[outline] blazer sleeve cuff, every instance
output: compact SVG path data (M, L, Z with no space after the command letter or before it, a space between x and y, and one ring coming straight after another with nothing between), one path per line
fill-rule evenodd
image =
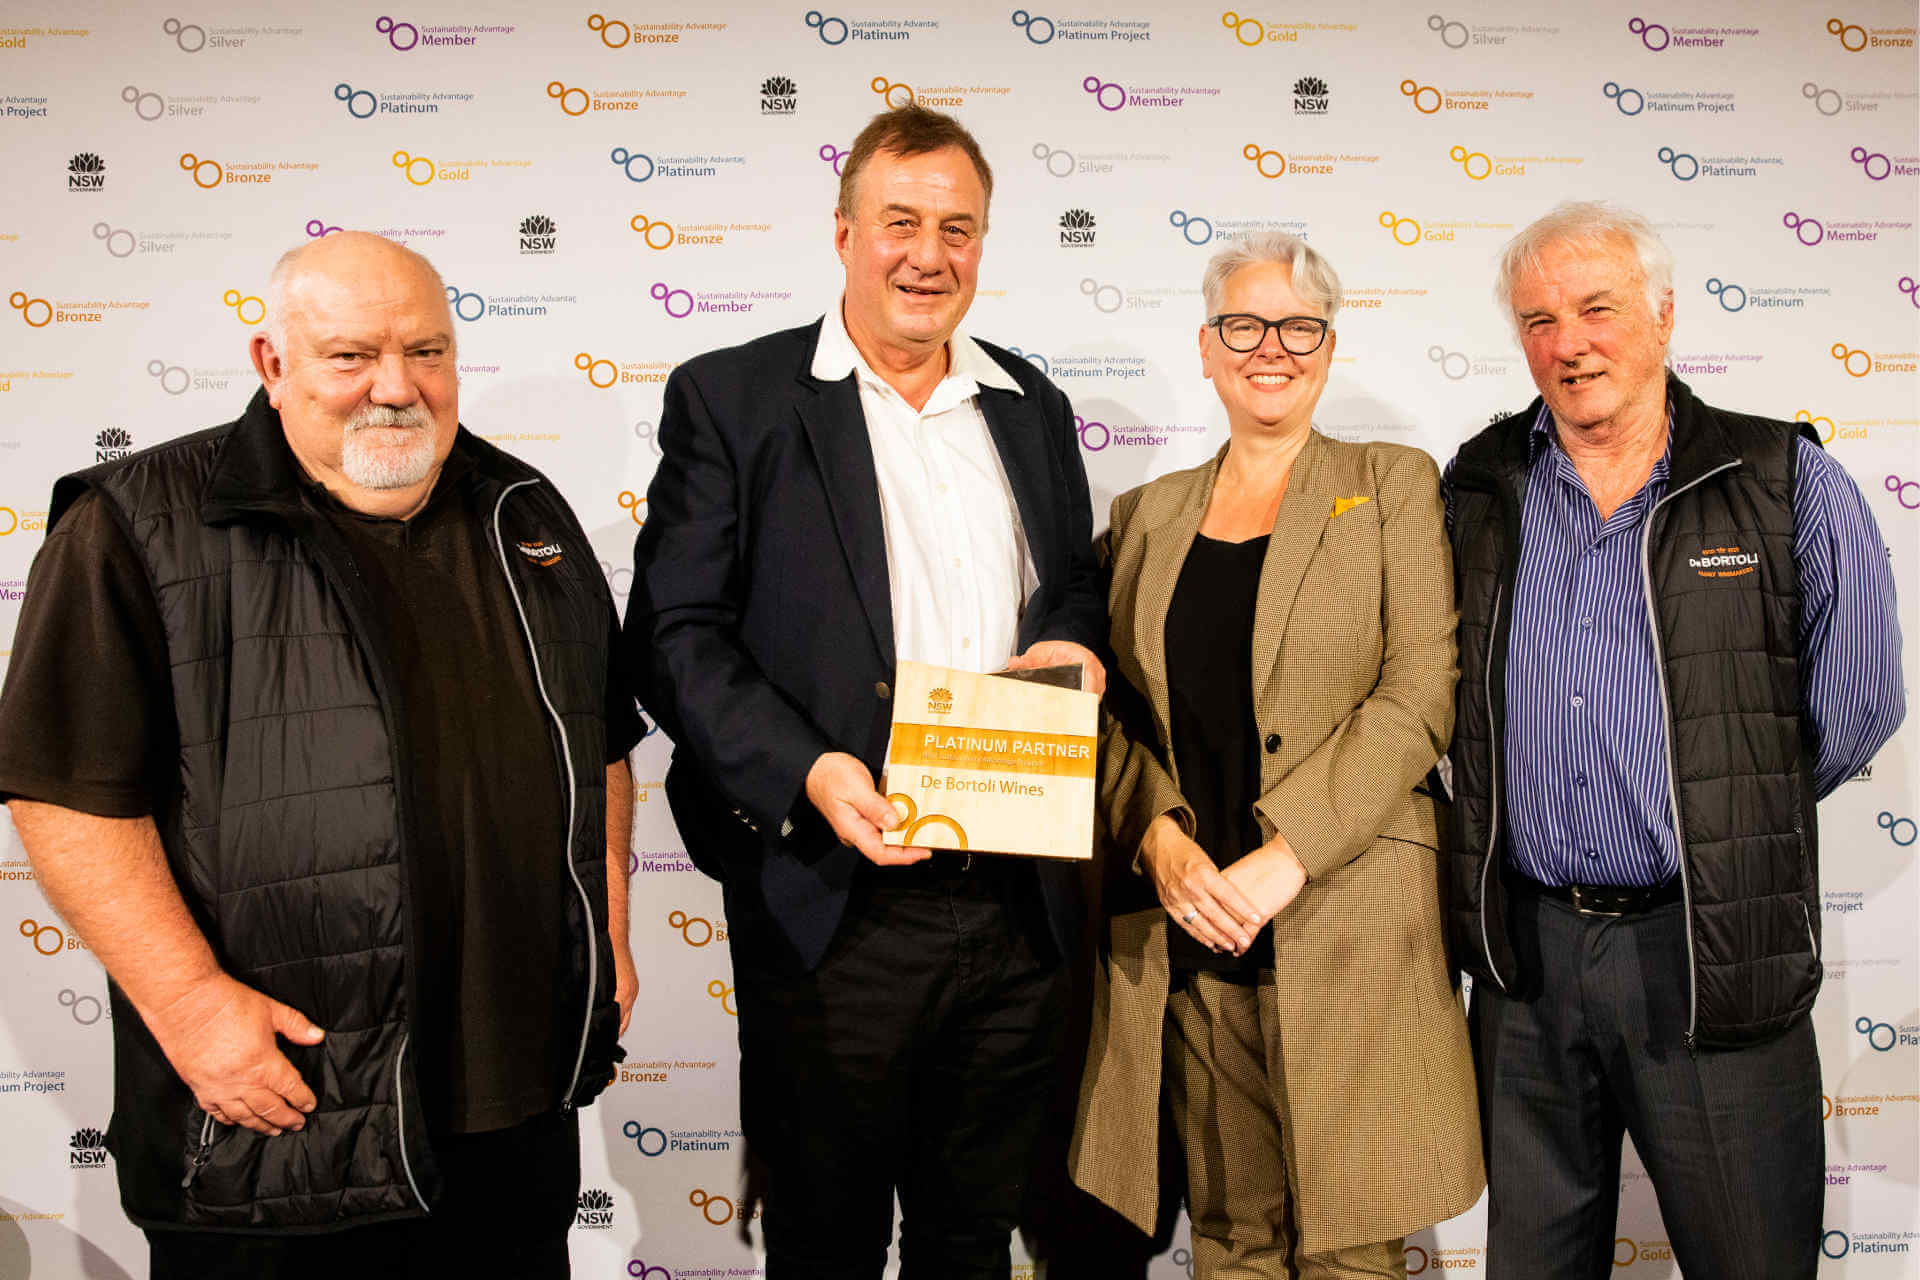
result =
M1276 834L1284 837L1312 881L1352 861L1365 849L1367 841L1354 842L1344 828L1328 811L1326 795L1309 795L1306 787L1292 785L1297 777L1289 776L1260 798L1255 805L1256 811L1267 820Z

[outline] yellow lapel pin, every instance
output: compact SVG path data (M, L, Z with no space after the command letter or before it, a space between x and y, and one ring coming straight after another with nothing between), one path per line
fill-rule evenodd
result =
M1335 498L1332 510L1332 518L1336 518L1355 507L1370 501L1369 496L1362 496Z

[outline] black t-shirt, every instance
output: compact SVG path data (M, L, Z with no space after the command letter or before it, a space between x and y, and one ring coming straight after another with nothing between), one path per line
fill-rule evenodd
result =
M1260 578L1269 540L1267 535L1234 544L1197 535L1181 570L1169 608L1164 632L1173 752L1183 794L1195 814L1195 840L1222 869L1263 844L1254 806L1261 793L1261 772L1252 693L1252 628ZM1247 971L1272 964L1271 929L1262 929L1244 956L1211 952L1181 928L1169 930L1169 957L1174 970Z
M456 1132L499 1129L555 1108L555 1065L569 1060L584 1014L578 997L561 1000L567 898L575 893L567 868L566 799L554 732L543 708L513 600L485 532L485 516L469 462L455 454L424 509L406 522L359 515L310 485L306 500L340 532L382 619L388 662L402 694L402 740L395 748L408 768L412 893L419 908L419 1073L433 1125ZM171 688L163 626L145 572L104 501L89 492L64 515L33 564L0 705L0 799L16 795L104 816L131 817L154 812L154 798L178 783ZM645 732L618 669L608 671L606 759L619 760ZM618 663L617 624L609 609L609 652Z

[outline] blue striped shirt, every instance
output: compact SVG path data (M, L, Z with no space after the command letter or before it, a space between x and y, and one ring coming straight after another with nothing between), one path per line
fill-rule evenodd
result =
M1653 885L1677 875L1679 851L1671 814L1664 717L1639 557L1640 529L1668 487L1670 444L1641 489L1603 521L1572 460L1559 445L1550 412L1542 405L1531 432L1531 468L1521 515L1521 551L1507 653L1504 781L1512 863L1518 871L1547 884ZM1804 712L1815 743L1815 786L1822 797L1863 767L1902 721L1904 704L1894 586L1886 548L1865 499L1840 464L1803 438L1797 442L1793 551L1802 597L1799 643Z

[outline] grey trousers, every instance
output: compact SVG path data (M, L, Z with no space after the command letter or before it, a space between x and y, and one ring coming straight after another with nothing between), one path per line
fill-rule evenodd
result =
M1686 928L1680 903L1614 919L1584 917L1560 902L1516 892L1511 922L1521 967L1539 982L1523 999L1507 998L1492 981L1475 983L1469 1017L1477 1071L1489 1192L1487 1280L1599 1280L1612 1274L1623 1133L1629 1134L1653 1184L1675 1259L1687 1280L1811 1280L1817 1268L1824 1193L1820 1070L1810 1018L1759 1046L1689 1053L1682 1041L1688 1019Z

